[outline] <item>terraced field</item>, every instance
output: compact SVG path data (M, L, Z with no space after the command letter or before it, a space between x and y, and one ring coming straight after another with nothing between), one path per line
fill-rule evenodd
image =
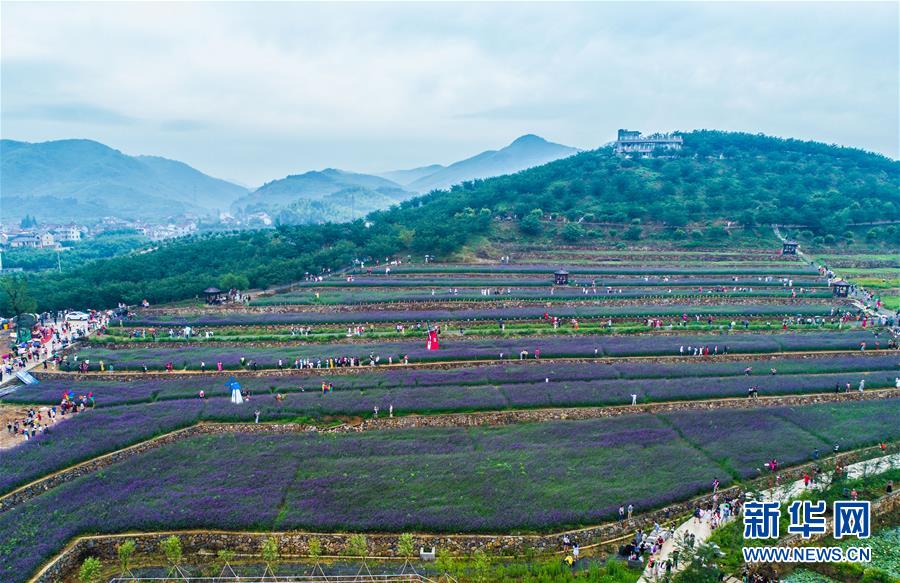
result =
M637 515L703 493L715 476L725 485L752 479L773 456L786 466L807 461L813 449L846 451L900 438L899 354L892 346L889 330L871 324L852 303L834 297L817 267L758 249L746 252L565 249L528 250L532 264L404 264L352 269L257 296L252 305L217 307L187 305L138 310L67 354L65 365L36 371L41 384L17 387L2 402L48 408L69 397L90 407L55 423L49 432L0 453L0 531L9 533L0 547L0 580L22 582L79 534L185 528L452 533L545 532L612 521L621 504L635 504ZM249 399L237 406L229 398L232 375ZM553 272L564 266L571 283L553 286ZM430 329L440 342L439 348L425 346Z

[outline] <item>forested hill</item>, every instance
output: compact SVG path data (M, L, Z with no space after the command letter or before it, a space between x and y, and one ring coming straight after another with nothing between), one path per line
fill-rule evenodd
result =
M192 297L208 286L222 283L222 277L256 288L296 280L309 271L346 266L355 258L452 253L475 237L489 235L502 218L516 222L524 237L538 236L549 215L562 215L573 221L663 223L674 232L687 224L705 226L716 220L731 220L750 227L771 222L807 225L811 232L840 238L851 223L900 219L899 162L855 149L753 135L710 131L684 133L684 149L673 158L624 159L606 148L583 153L509 176L465 183L447 192L435 191L352 223L283 227L271 230L172 241L149 253L99 261L69 273L30 276L29 285L41 308L114 306L119 300L134 303L146 298L154 303ZM889 226L878 232L895 239L898 229Z

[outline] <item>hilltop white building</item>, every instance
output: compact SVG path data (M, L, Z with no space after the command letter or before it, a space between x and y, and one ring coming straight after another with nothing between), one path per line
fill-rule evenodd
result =
M680 135L670 134L656 133L643 137L640 131L636 131L623 129L619 129L617 141L615 143L615 153L624 154L653 155L655 152L660 150L669 152L681 150L683 145L683 139Z

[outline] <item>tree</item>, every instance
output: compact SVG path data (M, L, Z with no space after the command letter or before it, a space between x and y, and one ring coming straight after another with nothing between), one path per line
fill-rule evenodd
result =
M569 223L563 228L562 237L565 241L572 243L576 242L584 237L584 229L578 223Z
M322 553L322 545L320 539L313 537L309 539L307 544L308 548L308 553L310 557L317 561L320 557Z
M365 557L368 552L366 536L359 534L354 534L349 537L345 550L345 552L348 556Z
M273 569L273 564L276 568L279 557L279 551L277 539L274 536L269 538L263 543L261 552L263 560L266 562L267 568Z
M30 295L28 283L25 277L20 275L8 276L0 279L0 286L2 289L4 302L3 311L14 316L18 316L24 313L33 313L37 308L37 301Z
M172 570L177 570L182 559L182 547L180 539L176 535L172 535L160 542L160 548L166 558L172 564Z
M524 235L535 236L541 233L543 228L540 219L533 214L529 214L521 219L519 222L519 228Z
M130 539L119 544L117 548L117 552L120 568L120 573L123 574L128 571L129 562L135 551L136 546L134 541Z
M623 233L623 238L627 240L639 240L642 235L642 231L640 227L636 226L631 226Z
M247 276L233 273L227 273L220 278L219 283L220 287L225 290L235 289L240 290L246 290L251 286Z
M398 539L397 551L400 556L405 557L413 556L415 551L415 546L412 534L408 533L402 533Z
M101 579L101 568L102 566L100 560L94 557L88 557L83 562L78 573L78 580L82 583L98 583Z
M487 583L490 578L490 572L491 564L490 559L482 549L475 551L471 565L472 575L473 575L472 580L476 583Z

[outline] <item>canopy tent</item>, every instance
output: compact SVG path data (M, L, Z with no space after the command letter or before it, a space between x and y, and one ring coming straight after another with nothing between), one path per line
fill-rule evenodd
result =
M234 404L243 404L243 398L241 394L241 388L240 384L236 380L234 376L231 376L228 382L225 383L225 386L231 390L231 402Z

